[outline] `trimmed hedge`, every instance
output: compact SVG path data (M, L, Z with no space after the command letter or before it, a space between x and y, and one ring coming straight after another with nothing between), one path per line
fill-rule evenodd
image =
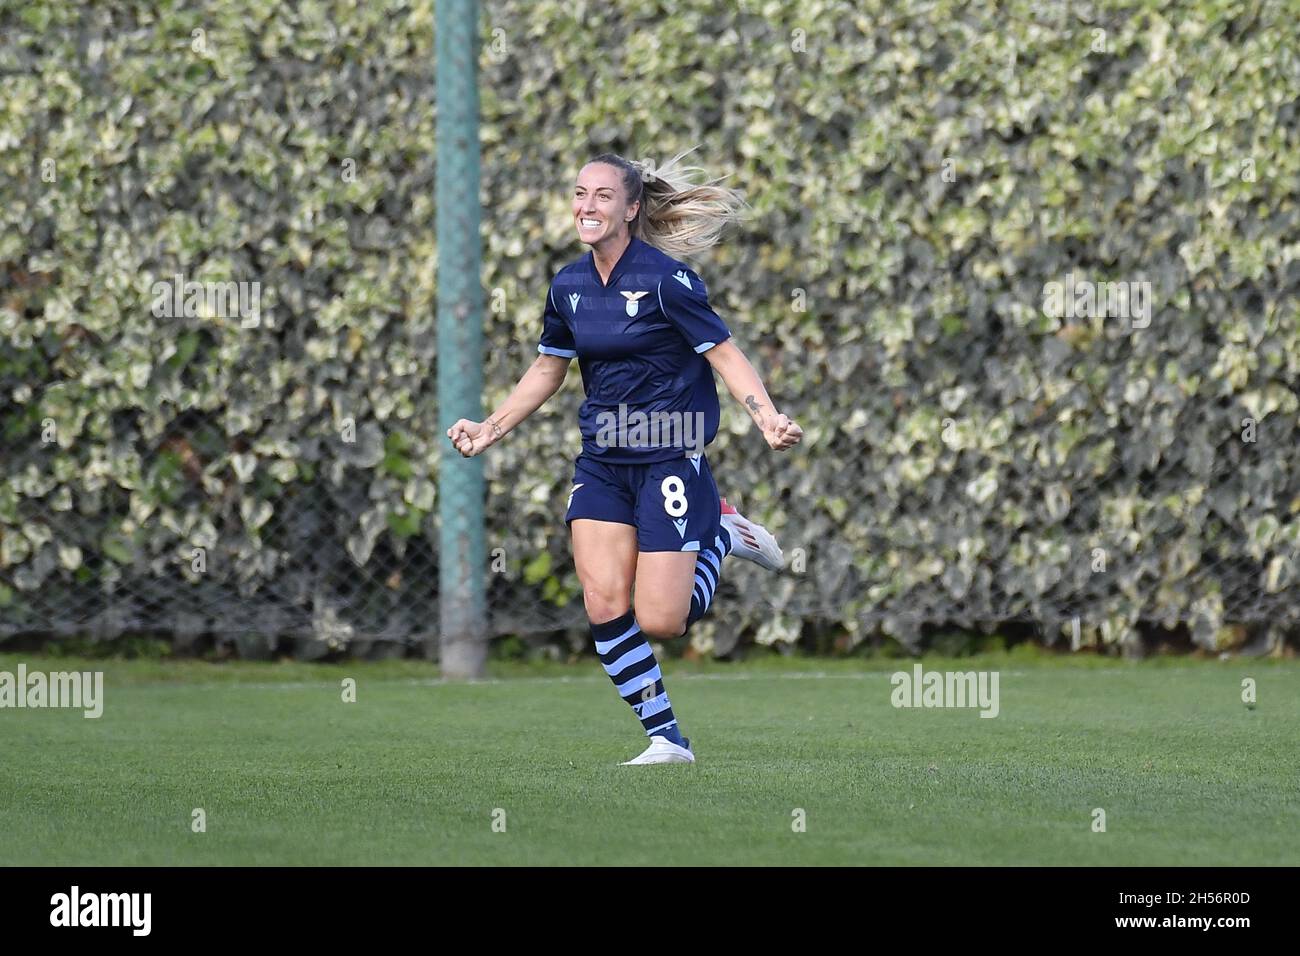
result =
M756 215L699 265L715 305L807 439L799 451L775 457L734 407L709 455L723 491L771 528L803 569L776 579L730 564L717 610L691 632L698 651L725 655L741 641L783 645L813 626L840 634L840 649L884 634L918 650L927 625L1038 621L1047 639L1133 648L1141 624L1185 625L1203 649L1238 645L1248 623L1276 650L1297 621L1300 480L1293 471L1300 358L1297 202L1300 64L1292 14L1280 0L1060 4L895 0L601 5L503 0L483 5L481 79L488 406L502 399L532 357L549 276L582 252L569 221L567 191L584 158L607 149L660 160L688 146L747 195ZM256 655L287 634L305 656L422 641L435 618L437 449L447 423L434 407L433 22L431 2L106 3L0 5L0 631L167 626L185 637L218 628ZM490 590L496 633L581 626L583 617L561 514L578 438L576 369L562 394L488 455L490 543L503 565ZM203 282L260 282L263 318L154 317L154 283L177 274ZM1150 283L1151 321L1048 315L1050 283Z

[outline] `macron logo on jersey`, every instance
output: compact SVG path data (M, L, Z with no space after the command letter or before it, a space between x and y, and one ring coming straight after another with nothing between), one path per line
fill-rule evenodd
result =
M691 281L685 271L680 271L680 270L673 274L673 278L682 283L688 290L692 289Z
M571 306L571 310L576 318L576 311L580 298L580 294L575 293L569 295L569 301Z

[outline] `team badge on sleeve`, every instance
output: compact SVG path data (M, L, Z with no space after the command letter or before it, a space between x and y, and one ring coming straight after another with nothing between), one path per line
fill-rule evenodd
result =
M647 290L638 292L620 292L627 300L625 307L626 314L630 317L634 317L638 314L639 300L648 294Z

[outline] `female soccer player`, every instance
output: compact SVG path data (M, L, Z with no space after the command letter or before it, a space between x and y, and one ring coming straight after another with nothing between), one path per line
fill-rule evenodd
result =
M713 182L693 183L698 168L681 165L683 153L653 172L614 154L602 154L581 168L571 207L578 237L592 252L561 269L550 284L537 358L507 399L484 422L457 421L446 433L463 457L478 455L503 437L561 388L571 359L578 358L586 397L578 416L584 446L576 461L566 520L596 649L620 696L631 705L650 739L650 747L627 764L695 762L689 740L682 736L648 638L665 640L681 636L709 609L726 555L735 554L777 571L784 563L774 537L721 500L702 448L715 437L721 415L712 372L717 371L775 451L787 450L801 440L802 428L776 409L757 373L709 304L703 280L678 257L710 248L744 205L738 194Z

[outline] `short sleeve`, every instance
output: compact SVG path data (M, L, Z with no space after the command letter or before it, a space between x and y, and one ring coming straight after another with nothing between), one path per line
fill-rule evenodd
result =
M704 281L691 269L681 269L663 277L658 286L660 308L666 319L680 331L695 352L702 353L729 338L731 334L727 326L710 306Z
M538 352L563 358L571 359L577 357L576 346L572 332L555 306L552 286L548 291L543 319L543 325Z

